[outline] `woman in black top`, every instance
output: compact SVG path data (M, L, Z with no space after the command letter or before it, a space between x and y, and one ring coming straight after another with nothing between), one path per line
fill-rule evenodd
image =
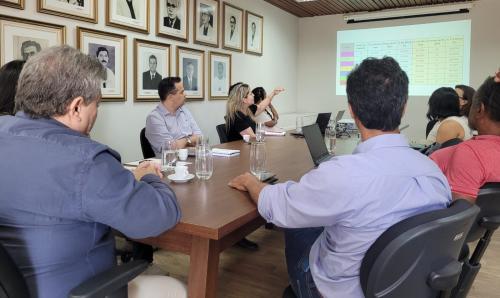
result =
M229 141L241 140L243 135L250 135L251 138L255 138L255 122L254 115L258 115L264 111L269 105L273 97L283 91L283 88L278 88L274 89L271 96L267 97L256 106L254 102L254 96L248 84L238 83L230 87L229 96L226 107L226 128L228 140Z

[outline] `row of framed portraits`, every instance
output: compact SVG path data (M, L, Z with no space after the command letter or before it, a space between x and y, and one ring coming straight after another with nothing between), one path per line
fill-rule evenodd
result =
M190 0L195 1L194 8L194 26L193 31L194 43L215 47L219 47L219 34L222 30L222 47L229 50L242 52L244 43L246 53L258 55L262 55L263 49L263 17L227 3L223 1L222 20L222 28L220 28L219 15L219 0ZM150 30L150 2L155 0L106 0L106 25L148 34ZM189 27L190 9L189 0L156 0L156 35L185 42L189 42ZM98 19L98 0L37 0L37 6L38 12L76 19L96 23ZM0 4L23 9L26 0L0 0Z
M107 77L101 87L103 101L125 101L126 97L127 71L127 36L118 34L77 27L77 48L88 55L95 56L106 69ZM16 59L26 60L45 48L65 44L65 27L61 25L56 25L0 15L0 65ZM172 46L168 44L139 39L134 39L134 80L134 100L139 101L158 101L157 87L161 79L172 75ZM176 74L183 79L186 97L190 100L205 100L205 51L177 46L176 51ZM231 55L210 51L208 69L209 99L226 99L231 81Z

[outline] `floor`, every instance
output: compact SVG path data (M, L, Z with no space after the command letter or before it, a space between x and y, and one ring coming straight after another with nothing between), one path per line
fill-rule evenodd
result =
M283 290L288 283L287 278L283 246L284 241L282 233L276 230L267 230L262 228L249 235L249 239L259 243L261 249L256 252L251 252L235 247L226 250L221 256L219 271L218 290L218 297L229 298L260 298L281 297ZM500 297L500 235L498 231L494 236L482 261L482 268L475 281L473 288L468 297L479 298ZM186 282L189 263L189 258L181 254L158 250L155 254L155 265L162 271L168 272L170 275Z

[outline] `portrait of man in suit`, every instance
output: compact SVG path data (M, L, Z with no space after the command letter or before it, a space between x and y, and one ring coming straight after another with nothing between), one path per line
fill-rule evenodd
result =
M166 1L167 11L167 16L163 18L163 25L170 28L178 30L182 29L181 28L181 20L178 13L179 10L180 0L168 0Z
M186 57L183 61L183 77L182 82L183 80L184 89L188 91L196 91L198 90L197 79L197 75L195 72L195 66L197 65L197 61L193 59L187 58Z
M236 30L236 17L233 15L231 15L230 18L230 28L229 41L233 42L236 38L237 31Z
M212 38L212 37L214 33L213 22L213 18L214 10L211 6L201 3L199 8L200 12L200 22L199 31L201 35L205 37Z
M162 75L157 72L157 59L155 55L150 55L148 61L149 59L149 69L144 72L143 71L142 81L143 85L142 89L147 90L154 90L158 89L159 84L162 79Z

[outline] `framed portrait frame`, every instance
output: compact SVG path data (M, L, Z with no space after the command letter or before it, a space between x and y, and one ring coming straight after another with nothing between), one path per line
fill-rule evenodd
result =
M189 0L156 0L156 35L185 42L188 42L189 36Z
M134 101L158 101L159 97L158 92L158 83L164 78L171 76L171 45L139 39L134 39Z
M25 0L0 0L0 6L6 6L18 9L20 9L24 10L25 6Z
M204 59L205 55L204 51L183 47L177 47L176 71L177 75L181 78L184 86L186 97L189 101L204 100L204 88L205 84L204 77L205 72L204 63Z
M209 54L209 96L210 99L228 99L228 94L229 88L231 85L231 75L232 71L231 62L231 55L229 54L221 53L210 51Z
M77 27L77 48L84 53L96 57L105 66L107 75L106 80L102 82L101 91L103 101L126 101L126 78L127 72L126 61L127 53L126 36L118 34L94 30L92 29Z
M243 51L243 35L244 13L243 9L239 8L228 3L224 1L223 6L223 23L222 30L223 34L222 41L223 48L226 49L241 52Z
M27 60L31 56L39 52L43 49L52 46L63 45L66 41L66 30L65 26L42 22L34 21L18 18L2 15L0 15L0 66L15 59Z
M150 20L150 0L133 0L130 6L123 1L109 0L106 3L106 25L147 34L149 33L150 23L149 18Z
M251 12L246 11L246 15L245 19L246 21L245 48L245 52L251 54L261 56L263 52L263 34L264 18L261 16Z
M218 48L219 46L219 7L220 3L219 0L195 0L194 17L194 26L193 31L194 39L194 43L204 45L210 46Z
M80 20L93 23L98 23L98 15L97 0L75 0L77 4L71 4L66 2L62 0L37 0L37 11L41 13L49 14L64 17Z

